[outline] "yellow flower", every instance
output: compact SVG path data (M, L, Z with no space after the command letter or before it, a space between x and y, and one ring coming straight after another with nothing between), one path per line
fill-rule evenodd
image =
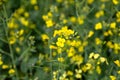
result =
M65 39L63 38L58 38L56 44L58 47L64 47Z
M2 65L2 69L6 69L10 67L7 65Z
M96 55L93 51L91 54L90 52L89 58L97 59L100 55L96 53Z
M15 43L16 42L16 38L15 37L11 37L9 40L9 44L11 44L11 45Z
M77 21L79 22L77 23L81 25L84 24L84 19L83 19L80 17L78 17Z
M75 52L75 51L74 47L71 47L68 51L68 57L70 57L74 56Z
M115 29L116 27L116 22L113 22L110 24L110 28Z
M20 52L20 48L18 47L15 48L16 52Z
M82 46L81 45L78 49L79 52L83 52L84 51L84 47Z
M95 42L97 46L98 45L102 43L102 42L99 38L95 38Z
M104 15L104 11L102 10L100 11L98 11L95 15L96 18L99 18Z
M63 0L55 0L59 3L63 2Z
M72 76L73 74L73 72L71 71L67 71L67 75Z
M116 77L112 75L110 76L109 76L111 80L116 80Z
M71 18L70 16L70 21L73 23L77 22L76 21L76 17L72 16Z
M49 48L52 49L57 49L57 47L53 45L50 45Z
M97 66L96 69L97 73L100 74L101 74L101 70L100 66Z
M117 60L113 62L118 66L119 68L120 66L120 61L118 60Z
M58 60L60 62L64 62L64 58L63 57L59 57Z
M100 23L95 24L95 30L99 30L102 29L102 23L98 22Z
M49 38L47 34L42 34L41 37L43 41L50 39Z
M72 57L71 62L72 63L76 62L75 63L75 64L80 65L83 61L83 57L79 55L76 55Z
M106 60L106 58L102 57L100 57L100 61L102 62L105 62Z
M1 61L0 59L0 65L4 64L3 63L2 59Z
M54 24L54 22L50 19L49 18L46 22L46 25L48 28L53 26Z
M37 4L37 0L30 0L30 3L33 5Z
M76 74L75 77L78 78L82 78L81 74L82 72L82 70L80 69L75 69Z
M94 54L94 59L96 59L101 55L98 54Z
M28 12L24 12L24 15L27 19L29 17L29 13Z
M24 34L24 30L22 28L19 32L19 36L23 35Z
M10 74L14 74L15 72L15 70L13 69L11 69L7 72Z
M91 4L95 1L93 0L87 0L88 5L89 4Z
M113 4L117 5L118 3L119 5L119 0L112 0Z
M94 31L89 31L88 36L88 37L92 37L94 35Z

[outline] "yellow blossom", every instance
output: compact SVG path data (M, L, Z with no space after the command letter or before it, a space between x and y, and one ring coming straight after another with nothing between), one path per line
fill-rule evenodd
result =
M4 64L3 63L2 59L1 61L0 59L0 65Z
M7 72L10 74L14 74L15 72L15 70L13 69L11 69Z
M83 52L84 51L84 47L82 46L81 45L78 49L79 52Z
M104 15L104 11L102 10L100 11L98 11L95 15L96 18L99 18Z
M114 62L119 68L120 66L120 61L119 60L115 60Z
M67 71L67 75L69 76L72 76L73 74L73 72L71 71Z
M58 60L60 62L64 62L64 58L63 57L59 57Z
M115 29L116 27L116 22L113 22L110 24L110 28Z
M92 37L94 35L94 31L89 31L88 36L88 37Z
M41 37L43 41L50 39L49 38L47 34L42 34Z
M100 74L101 74L101 70L100 66L97 66L96 69L97 73Z
M99 38L95 38L95 42L97 46L98 45L102 43L102 42Z
M22 28L19 32L19 36L23 35L24 34L24 30Z
M80 17L78 17L77 20L80 25L84 24L84 20Z
M15 37L11 37L9 40L9 44L11 44L11 45L15 43L16 42L16 38Z
M37 0L30 0L30 3L33 5L37 4Z
M72 17L74 16L70 17L70 21L73 23L77 22L76 21L76 17Z
M95 24L95 30L99 30L102 29L102 23L98 22L100 23Z
M93 0L87 0L88 5L89 4L91 4L95 1Z
M58 47L64 47L65 39L63 38L58 38L56 44Z
M4 64L3 66L2 64L2 69L6 69L10 67L9 66Z
M117 5L119 2L119 0L112 0L113 4Z
M54 24L54 22L50 19L49 18L46 22L46 25L48 28L53 26Z
M112 75L110 76L109 76L111 80L116 80L116 77Z

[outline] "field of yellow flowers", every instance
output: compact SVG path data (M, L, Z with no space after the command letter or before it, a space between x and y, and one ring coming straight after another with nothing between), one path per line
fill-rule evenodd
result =
M120 80L120 0L0 0L0 80Z

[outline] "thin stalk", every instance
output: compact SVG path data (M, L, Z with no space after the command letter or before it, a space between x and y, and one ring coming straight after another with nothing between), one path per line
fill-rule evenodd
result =
M14 68L16 72L15 71L16 75L17 80L19 80L18 73L15 63L13 50L12 47L11 43L10 45L9 42L9 38L8 33L7 22L6 22L8 19L8 17L5 6L3 4L4 13L5 14L3 14L6 20L6 21L2 19L3 20L3 24L5 32L6 39L7 39L10 51L10 54L12 62L13 68Z
M50 47L50 62L51 74L51 80L52 80L53 69L52 68L53 64L52 63L52 49ZM49 45L48 45L49 47L51 43L51 39L49 39Z

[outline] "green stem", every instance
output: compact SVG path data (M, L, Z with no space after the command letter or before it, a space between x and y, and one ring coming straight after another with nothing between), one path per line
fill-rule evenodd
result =
M12 47L12 46L9 42L8 30L7 25L8 16L6 10L5 6L3 5L4 12L3 13L4 16L6 20L1 19L3 20L3 24L5 32L5 33L8 43L10 51L10 55L12 60L13 69L14 68L16 72L15 71L17 80L19 80L18 73L15 63L13 50Z

